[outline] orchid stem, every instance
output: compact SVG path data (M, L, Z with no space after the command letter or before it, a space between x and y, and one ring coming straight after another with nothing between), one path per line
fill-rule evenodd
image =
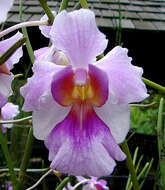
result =
M130 173L131 177L131 179L133 187L134 190L140 190L137 177L135 169L131 155L129 149L126 139L122 144L121 146L123 151L126 155L127 156L126 160L126 164Z
M84 8L88 9L88 4L86 0L80 0L81 7Z
M31 63L34 63L34 58L35 60L33 51L29 38L28 33L26 27L22 27L22 31L24 35L24 37L25 35L27 39L26 43L26 47L28 52L29 58L30 56ZM19 9L19 11L20 21L23 22L22 13L22 0L20 0ZM28 71L26 71L25 75L25 79L26 78Z
M18 178L19 182L17 186L17 190L21 190L19 189L23 190L24 189L23 185L24 187L24 178L26 170L28 166L31 155L33 144L34 141L33 130L31 126L29 132L27 139L26 146L25 145L25 150L21 164L20 169L19 176Z
M62 0L59 11L60 12L65 9L67 8L69 0Z
M48 17L48 21L49 25L52 25L54 20L54 16L48 5L46 0L38 0L40 4L44 10L45 12Z
M158 84L147 79L143 77L142 78L143 82L147 85L162 92L163 93L165 93L165 87Z
M2 120L1 119L0 124L8 124L17 123L28 120L32 119L32 116L27 116L29 117L20 118L22 119L8 120Z
M67 184L70 180L71 176L69 176L65 178L59 185L55 190L62 190Z
M157 127L157 134L158 148L159 160L160 176L160 186L162 190L165 190L165 130L163 124L163 114L164 100L165 99L161 98L159 106L158 114Z
M33 189L41 183L41 181L53 171L51 168L50 170L43 175L34 185L26 189L27 190L32 190Z
M44 25L48 25L48 21L44 21L46 20L42 21L32 21L20 23L8 28L7 29L2 31L1 33L0 31L0 38L1 38L9 33L14 31L23 27L37 26Z
M23 37L20 39L15 43L1 56L0 57L0 65L1 65L7 61L12 55L15 51L25 43L27 39L26 37Z
M2 149L3 152L6 160L7 162L7 166L8 166L11 177L12 184L13 188L13 190L15 190L16 185L17 181L16 174L15 174L13 165L10 154L9 153L9 152L6 139L4 137L1 129L1 125L0 128L0 142Z
M77 10L81 8L81 5L79 1L77 4L76 2L76 4L73 8L73 10Z

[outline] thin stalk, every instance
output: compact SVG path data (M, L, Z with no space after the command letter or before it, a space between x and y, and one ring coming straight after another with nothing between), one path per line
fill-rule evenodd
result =
M67 8L69 0L62 0L60 7L58 12L60 12L65 9Z
M127 156L126 160L126 164L128 168L129 172L131 176L131 180L133 185L134 190L138 190L140 189L139 186L136 173L132 158L130 153L128 145L126 139L121 145L123 151Z
M133 158L133 164L135 165L137 158L137 156L139 148L138 146L135 150ZM128 190L130 185L131 185L131 176L129 173L128 179L126 184L126 188L124 189ZM136 172L137 172L137 171L135 168Z
M5 120L2 120L0 122L0 124L8 124L17 123L28 120L32 119L32 116L27 116L29 117L20 118L22 119L8 120L3 121Z
M143 82L147 85L155 89L161 91L159 92L165 93L165 87L156 83L151 81L152 80L145 79L147 78L142 77Z
M46 190L47 189L46 184L45 177L42 182L42 190ZM42 160L42 167L44 170L44 160ZM43 174L44 176L44 173Z
M44 178L50 174L53 170L51 169L43 175L34 185L26 189L27 190L31 190L38 186Z
M140 189L141 189L145 181L145 179L147 176L152 166L153 162L154 159L152 158L146 171L144 175L144 178L140 184Z
M43 25L48 25L48 21L28 21L30 22L25 22L17 24L6 29L1 32L0 33L0 38L1 38L6 35L9 34L9 33L21 28L24 27L38 26Z
M77 4L76 2L76 4L73 8L73 10L77 10L81 8L81 5L79 1Z
M0 65L1 65L7 61L19 47L20 47L26 42L27 38L25 37L23 37L20 39L9 48L5 53L0 56Z
M31 155L33 143L34 142L33 131L32 126L29 131L28 137L27 140L25 147L25 151L23 157L20 168L20 170L18 178L19 182L17 186L17 190L21 190L19 189L23 190L24 189L23 185L24 187L23 181L24 183L24 178L26 170L28 166Z
M55 190L62 190L67 184L70 180L71 176L66 177L60 184L59 184Z
M24 35L24 37L25 35L27 39L26 43L26 47L31 61L31 63L35 63L34 62L35 57L34 59L34 54L29 38L28 33L26 27L22 27L22 31ZM22 12L23 14L22 5L22 0L20 0L19 5L19 11L20 21L23 22L23 21ZM28 70L26 73L25 79L27 75Z
M81 7L84 8L88 9L88 4L86 0L80 0Z
M158 145L159 159L159 163L161 179L160 180L161 189L164 190L165 190L165 145L164 140L165 136L163 126L163 108L164 100L165 99L161 98L158 112L157 130L157 137Z
M16 174L15 174L13 165L10 154L9 155L9 150L7 144L6 138L4 138L1 128L1 124L0 126L0 142L2 149L3 152L7 163L7 167L8 166L11 178L11 179L13 190L17 189L16 188L17 181Z
M121 45L121 41L122 27L122 18L121 7L120 0L118 0L119 10L118 8L119 18L118 22L120 22L116 24L118 24L117 28L116 37L116 45Z
M38 0L40 4L44 10L45 12L48 17L48 21L49 25L52 25L54 20L54 16L48 5L46 0Z

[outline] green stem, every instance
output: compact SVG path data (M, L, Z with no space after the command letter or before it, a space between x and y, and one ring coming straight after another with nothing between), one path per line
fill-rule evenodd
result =
M24 37L25 35L27 39L26 44L26 46L28 53L30 59L32 64L34 63L34 59L35 59L33 50L29 39L28 33L26 27L24 27L23 26L22 31L24 35ZM23 22L22 12L23 14L22 7L22 0L20 0L19 4L20 8L19 6L19 11L20 21ZM27 68L25 75L25 77L26 79L31 66L31 64L30 63L28 70Z
M73 8L73 10L77 10L81 8L81 5L79 1L77 4L76 2L76 4Z
M140 189L139 186L136 173L132 158L130 153L128 145L126 139L121 146L123 151L127 156L126 163L127 166L131 176L131 180L133 185L134 190L138 190Z
M2 149L3 152L6 160L7 162L7 166L8 166L11 177L12 184L13 190L15 190L16 185L17 181L16 174L15 174L13 165L9 152L7 144L6 138L4 138L1 128L1 124L0 127L0 142Z
M65 9L67 8L69 0L62 0L59 11L60 12Z
M54 20L54 16L48 5L46 0L37 0L41 3L40 4L44 10L48 17L48 20L50 21L48 21L50 25L52 25Z
M81 7L84 8L88 9L88 4L86 0L80 0Z
M67 184L70 180L71 176L69 176L65 178L59 185L55 190L62 190Z
M29 131L29 132L25 148L25 150L21 164L20 169L19 176L18 178L19 182L17 186L17 190L21 190L19 189L23 190L24 188L23 189L24 183L23 185L25 173L28 166L31 155L33 145L34 139L33 135L33 131L32 126Z
M163 93L165 93L165 87L158 84L147 79L143 77L142 78L143 82L147 85L162 92Z
M20 39L15 43L1 56L0 57L0 65L1 65L11 57L15 51L25 43L27 39L26 37L23 37Z
M164 100L165 99L161 98L158 112L157 130L158 147L159 157L159 163L161 178L160 183L161 181L161 189L164 190L165 190L165 151L164 136L165 136L163 126L163 108Z

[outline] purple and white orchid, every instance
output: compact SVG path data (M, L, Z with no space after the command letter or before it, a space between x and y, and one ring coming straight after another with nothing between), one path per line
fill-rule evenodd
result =
M101 60L95 62L96 56L102 53L106 48L108 41L103 33L99 31L96 25L95 16L92 11L85 9L81 9L68 13L65 11L60 12L55 18L53 25L49 30L45 29L49 35L53 44L51 48L42 49L37 51L36 58L33 68L34 75L29 79L27 84L21 88L21 92L25 100L23 107L24 111L33 111L33 118L34 136L38 139L45 140L45 144L49 151L49 160L52 161L50 167L64 173L69 173L76 176L81 175L95 176L98 177L108 175L112 172L116 164L114 160L121 161L127 158L118 145L124 140L129 130L129 103L142 101L148 96L146 88L141 78L143 72L142 68L131 65L131 58L127 56L128 50L119 46L116 47L111 51ZM54 59L54 49L62 52L67 58L67 64L62 64Z
M83 186L83 190L109 190L109 186L108 188L107 183L105 180L96 178L96 177L91 176L90 179L85 178L81 176L77 176L77 179L79 183L78 183L71 189L69 190L75 190L79 185L86 184Z
M8 103L4 105L1 109L1 119L4 120L10 120L17 116L19 113L19 109L18 105L14 105L13 103L9 102ZM2 124L2 132L6 132L6 128L12 128L13 124Z
M13 0L1 0L0 5L0 11L1 9L0 14L0 24L6 20L8 11L10 10L13 4Z
M13 79L13 75L10 71L12 68L13 70L13 65L19 61L20 57L22 57L23 54L22 47L21 47L15 51L15 52L4 64L0 65L0 108L6 104L8 100L9 95L10 96L12 92L11 85ZM15 35L8 39L1 41L0 42L0 55L2 55L6 51L17 41L23 36L20 32L17 32Z

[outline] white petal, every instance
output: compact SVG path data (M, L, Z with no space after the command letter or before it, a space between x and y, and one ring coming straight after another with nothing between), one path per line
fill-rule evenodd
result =
M64 107L55 102L55 101L52 96L50 91L49 91L41 97L41 101L40 108L38 111L33 111L33 121L34 135L37 139L44 140L55 126L56 126L56 124L62 121L70 111L70 107Z
M95 107L94 109L99 117L103 120L108 127L109 127L112 134L112 135L115 139L118 144L123 142L129 130L130 126L130 109L128 104L111 104L109 99L102 107Z

